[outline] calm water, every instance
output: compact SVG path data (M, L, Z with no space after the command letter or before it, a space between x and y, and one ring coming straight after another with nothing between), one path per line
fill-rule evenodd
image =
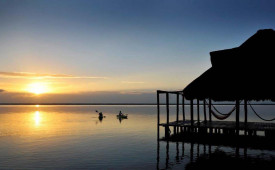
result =
M242 159L247 156L252 164L258 161L274 162L275 158L275 152L267 150L258 150L250 149L246 150L239 148L237 153L235 148L220 146L213 146L196 144L179 142L157 142L156 113L156 106L0 106L0 169L35 169L39 168L58 169L167 169L181 169L191 167L189 162L195 162L204 158L209 158L210 152L218 155L221 154L226 157ZM262 112L262 115L268 118L274 116L274 113L270 114L275 108L275 106L254 106L257 110ZM129 115L129 118L120 121L116 118L116 114L121 110ZM102 111L106 117L101 121L99 120L95 110ZM249 121L259 121L251 112ZM223 111L230 110L231 106L225 106ZM171 120L175 119L175 115L171 114ZM175 107L171 107L171 112L175 111ZM165 116L161 117L164 123ZM230 119L235 119L232 115ZM162 106L162 110L166 109Z

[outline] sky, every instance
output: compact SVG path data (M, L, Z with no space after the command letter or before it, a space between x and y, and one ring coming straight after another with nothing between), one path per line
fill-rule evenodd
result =
M260 29L275 28L275 1L269 0L254 1L248 0L122 0L0 0L0 103L41 102L94 102L98 103L111 102L130 102L155 103L156 89L169 90L181 90L193 80L211 67L209 52L236 47L241 44Z

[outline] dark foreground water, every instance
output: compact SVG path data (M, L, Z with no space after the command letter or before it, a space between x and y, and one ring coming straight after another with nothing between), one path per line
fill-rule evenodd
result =
M0 169L89 169L190 169L206 167L214 169L217 162L225 165L221 169L228 167L233 168L237 165L250 168L255 167L259 169L264 165L269 168L274 168L275 156L275 151L269 150L260 150L248 148L237 148L224 146L206 145L194 143L174 142L157 142L156 106L0 106ZM275 108L275 106L255 106L257 110L262 112L262 115L268 118L274 116L274 113L270 114ZM115 115L121 110L129 115L129 119L118 120ZM99 120L95 110L102 111L106 117L102 120ZM260 121L251 112L249 115L249 121ZM231 106L223 106L224 111L230 110ZM175 119L175 115L172 114L170 120ZM164 122L165 117L161 117L162 121ZM228 119L234 120L234 116ZM171 112L176 108L172 107ZM162 111L166 108L162 107Z

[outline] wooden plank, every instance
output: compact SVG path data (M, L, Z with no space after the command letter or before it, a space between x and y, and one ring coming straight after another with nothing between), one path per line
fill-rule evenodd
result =
M223 128L232 129L236 129L236 122L234 121L213 121L211 122L201 122L201 125L199 126L204 126L208 128L212 127L213 128ZM262 131L266 130L275 131L275 123L256 122L248 122L247 125L247 129L250 130ZM172 122L169 122L168 126L184 126L182 127L189 126L193 126L191 125L192 121L190 120L186 120L184 121L180 121L178 124L176 121ZM244 123L240 123L240 130L243 130L244 128ZM192 125L195 127L199 127L197 121ZM168 124L166 123L161 123L160 126L165 126Z

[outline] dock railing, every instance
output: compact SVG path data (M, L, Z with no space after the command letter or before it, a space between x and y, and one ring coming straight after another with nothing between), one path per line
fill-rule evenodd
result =
M185 107L187 104L184 95L183 91L169 91L157 90L157 136L159 141L160 130L160 126L163 126L165 131L165 138L169 138L171 132L169 127L174 127L174 134L182 134L185 132L192 134L196 133L199 134L210 134L217 133L239 135L240 130L244 131L244 135L255 135L259 131L263 131L270 136L274 137L275 131L275 123L266 123L248 122L248 118L247 116L248 112L247 105L248 101L243 99L244 113L244 122L240 122L240 110L241 100L236 100L234 105L236 106L230 112L226 114L220 113L212 103L212 99L205 99L201 100L197 99L193 99L189 100L190 110L190 120L187 120L186 117ZM169 98L171 94L176 96L176 104L176 121L170 121L170 103ZM166 123L160 123L160 105L166 105ZM212 115L218 119L223 120L229 117L235 111L235 121L212 121ZM197 120L194 120L194 100L196 100L197 110ZM203 105L203 122L200 118L200 105ZM165 95L165 103L160 103L160 95ZM181 104L182 110L182 119L179 118L179 110ZM182 101L180 105L180 97ZM208 119L207 116L207 109L208 111ZM205 101L208 100L208 102Z

